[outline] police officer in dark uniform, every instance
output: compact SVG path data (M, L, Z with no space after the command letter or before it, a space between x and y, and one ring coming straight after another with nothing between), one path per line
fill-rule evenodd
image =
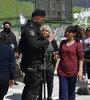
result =
M24 26L22 30L21 39L19 45L20 51L22 54L21 65L20 63L21 69L24 73L25 71L25 75L24 80L25 85L22 95L22 100L36 100L37 98L37 97L39 90L39 84L41 80L41 67L43 63L44 59L44 49L49 43L50 42L53 40L54 36L55 35L50 36L48 40L43 39L41 34L40 27L44 22L45 18L45 12L42 10L37 10L39 9L35 10L32 14L32 19L27 21L26 25Z

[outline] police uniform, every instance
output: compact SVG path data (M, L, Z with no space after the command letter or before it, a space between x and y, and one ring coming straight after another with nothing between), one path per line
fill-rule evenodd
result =
M44 47L48 45L49 43L49 41L48 40L44 40L42 37L40 29L38 24L31 20L28 20L27 24L23 27L22 33L21 36L21 44L20 42L21 47L19 48L21 48L22 58L20 66L21 64L21 70L25 72L25 76L24 81L25 85L22 96L22 100L36 100L36 98L38 94L39 90L38 91L39 87L38 87L41 80L41 65L43 64L44 54Z

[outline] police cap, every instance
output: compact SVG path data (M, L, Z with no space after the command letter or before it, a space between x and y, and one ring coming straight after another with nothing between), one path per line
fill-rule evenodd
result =
M46 17L45 16L45 11L44 10L40 10L39 9L35 10L32 14L32 18L38 16Z

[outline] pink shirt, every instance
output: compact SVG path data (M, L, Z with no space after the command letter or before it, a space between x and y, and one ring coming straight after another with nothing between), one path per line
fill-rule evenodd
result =
M74 76L77 74L78 70L78 61L82 61L83 59L83 48L81 42L74 42L71 46L67 46L67 44L66 46L67 40L63 40L60 45L59 53L60 55L60 60L57 71L58 75L61 76L69 77Z

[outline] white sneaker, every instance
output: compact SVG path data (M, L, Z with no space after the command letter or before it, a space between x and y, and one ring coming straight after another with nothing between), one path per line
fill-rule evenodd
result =
M90 79L87 79L86 82L89 86L90 84Z

